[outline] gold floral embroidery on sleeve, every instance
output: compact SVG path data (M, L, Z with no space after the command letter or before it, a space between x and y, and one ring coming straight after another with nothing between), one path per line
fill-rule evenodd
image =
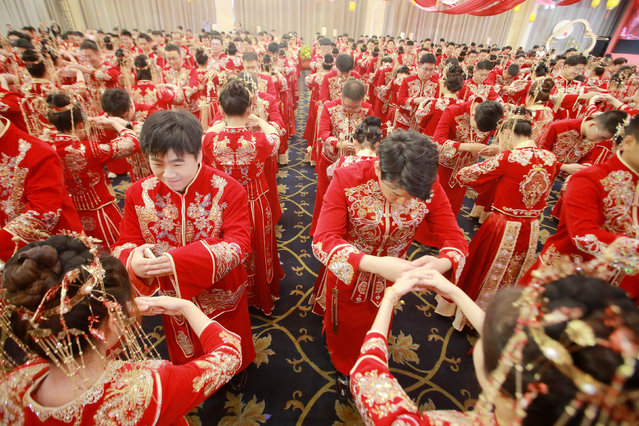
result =
M455 248L447 248L445 247L440 250L440 256L450 259L453 264L453 268L455 272L455 282L457 282L465 265L466 257L462 252Z
M123 251L129 249L134 249L138 246L137 245L133 243L125 243L123 244L115 247L112 251L112 255L117 258L119 258Z
M245 259L246 255L237 243L220 242L212 245L203 240L201 240L204 245L209 251L211 253L215 263L215 268L214 281L217 281L225 276L234 268L240 264Z
M365 341L360 349L360 353L363 354L374 349L378 349L382 351L384 355L386 360L388 359L389 355L388 350L388 346L386 340L380 337L372 337Z
M52 233L60 218L61 208L54 212L48 212L42 213L31 210L28 210L5 225L4 229L22 241L27 243L49 237Z
M240 366L241 362L240 355L221 352L214 352L204 357L194 361L197 366L205 371L193 380L193 392L200 392L204 387L203 395L209 395L226 383L230 380Z
M334 273L338 279L342 280L345 284L350 284L352 280L355 271L349 260L349 256L352 254L357 254L361 251L350 245L346 245L346 246L338 250L329 256L327 267L330 271Z
M600 255L607 246L601 241L593 234L585 234L587 235L577 236L573 237L573 242L577 248L589 254L596 256Z
M395 378L388 373L374 369L363 373L357 373L352 377L353 387L354 399L360 413L366 413L366 424L374 424L374 419L384 418L388 416L403 410L416 414L419 413L417 406L413 403Z
M495 157L493 157L482 162L477 164L465 167L458 172L457 179L460 183L466 185L477 180L481 175L491 172L497 169L504 155L500 154Z
M612 267L623 270L624 273L631 275L635 275L639 270L639 240L634 238L624 237L619 237L609 244L607 248L603 250L602 256Z

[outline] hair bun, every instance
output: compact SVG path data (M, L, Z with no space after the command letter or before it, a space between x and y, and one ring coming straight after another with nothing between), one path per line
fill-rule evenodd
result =
M366 124L368 126L374 126L381 127L381 122L382 122L381 118L374 116L367 116L364 120L364 124Z

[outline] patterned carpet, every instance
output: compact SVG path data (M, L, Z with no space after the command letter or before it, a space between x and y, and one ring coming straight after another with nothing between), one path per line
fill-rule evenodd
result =
M250 311L257 358L249 368L248 383L241 393L233 393L227 385L192 412L187 418L191 424L222 425L356 425L362 423L353 403L339 403L335 388L335 373L321 335L322 319L312 313L309 303L319 263L312 255L310 238L308 234L315 196L315 174L312 167L302 161L307 142L296 135L290 142L290 164L280 169L278 181L284 213L277 230L280 257L287 275L281 283L281 296L272 315L267 317L257 311ZM390 338L391 370L421 410L440 409L465 410L473 405L479 392L470 353L477 336L473 331L455 332L449 320L434 314L434 296L430 294L413 294L404 298L405 302L395 317ZM303 135L310 94L303 83L304 74L300 80L300 99L296 121L298 135ZM473 200L467 199L458 222L469 240L475 232L479 222L468 217ZM145 321L144 327L158 343L161 353L165 354L161 322L155 319ZM555 228L556 222L550 219L548 208L542 227L541 245ZM129 182L119 178L113 184L120 199ZM426 254L427 248L414 245L408 253L411 258ZM549 201L554 205L558 184Z

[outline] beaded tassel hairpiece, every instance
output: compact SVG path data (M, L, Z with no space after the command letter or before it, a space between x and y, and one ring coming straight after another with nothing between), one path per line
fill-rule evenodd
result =
M604 324L613 329L607 339L597 338L591 326L581 319L584 312L579 308L560 307L549 311L543 298L544 284L572 275L585 275L610 280L613 273L604 261L618 248L610 247L600 258L579 266L563 258L547 268L533 272L533 282L523 290L522 294L513 305L519 312L513 334L503 350L497 366L489 375L489 385L481 394L475 408L480 424L489 424L493 422L495 401L510 372L515 370L515 410L511 424L521 424L526 415L527 408L538 396L549 391L548 386L539 380L539 372L552 366L572 382L577 390L574 397L554 424L564 425L579 412L583 412L582 425L606 424L630 425L639 423L639 390L629 391L623 390L625 382L634 375L639 365L639 339L636 331L625 326L619 307L611 305L605 311ZM574 365L571 352L597 345L607 347L619 355L623 360L615 372L610 384L602 383ZM541 352L540 358L524 366L524 347L534 342ZM545 327L566 322L565 330L559 342L546 334ZM524 370L533 371L536 367L538 372L535 377L538 381L523 387L522 378Z
M50 360L73 380L76 387L80 387L85 375L85 351L81 350L85 343L98 354L102 354L96 346L96 341L106 341L101 328L92 326L101 320L93 314L91 304L87 303L91 313L87 319L89 323L89 333L71 327L67 324L66 317L79 303L92 299L100 303L107 309L111 323L115 326L116 332L120 337L119 343L102 358L107 360L140 361L150 358L160 358L154 346L142 330L138 321L125 315L121 306L114 297L104 289L104 269L99 259L98 246L93 239L83 234L68 234L84 242L93 256L90 262L66 273L60 284L49 289L36 309L31 311L21 306L12 305L5 297L4 293L0 294L0 327L4 335L14 341L28 358L37 357L12 331L11 318L15 313L23 320L28 322L29 334ZM0 365L6 370L16 366L16 361L4 351L0 352ZM42 323L58 317L62 328L57 334L50 329L41 327ZM51 301L57 302L51 307Z

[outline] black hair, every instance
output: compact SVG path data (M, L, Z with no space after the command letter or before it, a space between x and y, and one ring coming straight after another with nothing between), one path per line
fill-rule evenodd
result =
M364 84L361 80L351 77L343 83L342 88L342 95L347 98L354 101L359 101L363 100L366 95L366 88Z
M200 48L196 50L195 54L195 58L198 65L205 65L207 62L209 58L208 56L203 49Z
M334 64L334 56L331 54L326 54L323 59L322 66L323 69L329 71L331 70Z
M20 38L11 43L13 47L17 48L30 49L35 49L34 45L28 40L24 38Z
M244 81L239 78L235 78L229 80L221 90L219 96L219 102L225 115L234 116L240 116L244 114L251 104L251 98L247 87Z
M99 49L97 45L94 41L87 39L85 39L80 43L79 48L81 50L86 50L84 49L92 50L99 53Z
M459 92L464 86L464 72L462 67L458 65L451 65L446 72L444 83L445 86L450 92L455 93Z
M339 54L336 59L335 64L337 69L342 72L348 72L352 70L354 66L354 60L352 56L348 54Z
M238 51L238 50L234 42L229 42L226 49L227 53L227 54L232 56L236 54Z
M593 330L596 339L608 340L617 327L611 326L604 320L607 310L613 307L622 313L623 326L635 332L639 329L639 309L623 290L597 278L573 275L545 284L542 296L544 301L539 309L547 313L561 308L581 310L581 320ZM537 395L526 409L526 415L522 422L523 426L547 424L554 424L579 391L572 379L567 377L550 362L538 362L547 358L527 328L524 329L529 338L523 349L522 370L511 369L501 388L502 392L514 398L518 388L527 390L529 383L544 383L549 391ZM498 367L500 358L518 323L519 310L513 307L523 291L520 287L499 291L487 308L482 334L485 371L492 372ZM566 352L570 356L575 367L599 381L609 385L623 361L622 357L612 349L601 344L590 346L577 346ZM557 342L563 342L570 319L560 322L553 322L544 326L543 333ZM593 420L581 407L577 407L566 425L580 425L585 417L595 421L599 415L595 410ZM639 388L639 370L635 369L634 374L626 380L623 390Z
M624 122L628 116L628 113L622 111L616 110L610 110L602 113L594 117L594 121L598 128L612 135L615 134L619 125Z
M410 68L406 65L402 65L396 69L396 75L399 74L410 74Z
M133 36L131 32L127 30L122 30L120 33L121 38L123 36L127 36L133 38Z
M256 52L252 51L247 51L243 53L242 58L242 60L245 62L256 61L260 60Z
M130 95L125 89L119 89L111 88L105 90L101 97L101 106L104 112L111 116L122 117L128 112L131 106L132 102Z
M47 118L50 123L54 125L57 130L63 132L68 132L73 130L74 126L84 121L83 110L79 103L76 102L73 107L69 110L59 112L55 112L50 109L47 113ZM49 94L45 100L50 108L62 108L70 105L71 100L67 94L61 92Z
M564 66L566 66L587 65L588 61L586 57L582 55L573 55L565 59Z
M494 64L489 60L483 60L478 62L475 66L475 70L486 70L490 71L494 68Z
M191 113L184 111L177 111L163 110L150 115L145 121L142 127L139 138L141 151L147 155L165 155L169 150L173 150L177 156L181 157L186 154L190 154L197 157L201 151L203 130L200 121Z
M487 100L480 103L475 110L474 117L478 130L484 132L492 131L496 129L498 122L502 119L503 113L503 106L498 102L491 100Z
M420 65L428 63L429 64L437 64L437 58L431 53L426 53L420 57L420 62L419 60Z
M76 238L64 235L56 235L41 241L33 242L21 248L7 261L2 276L2 285L6 292L5 297L11 304L34 312L42 304L44 311L60 305L60 291L50 293L50 299L43 301L48 292L60 284L67 273L74 270L79 270L79 275L68 287L67 297L72 298L76 295L84 282L89 279L89 274L80 266L89 264L93 258L89 248ZM89 328L99 327L109 316L108 310L98 298L85 297L63 315L66 324L61 323L59 315L53 315L39 323L40 329L49 329L55 336L62 332L64 327L84 332L87 336L91 336ZM127 307L133 296L127 270L118 259L106 253L100 253L99 257L104 271L103 281L105 290L121 305L124 313L128 314ZM19 313L14 311L10 320L11 328L16 337L32 351L45 359L50 359L45 351L34 341L31 333L32 327ZM79 346L73 345L72 350L74 356L78 356L89 347L88 341L78 340ZM97 323L91 323L88 318L92 316L97 319Z
M379 164L381 173L381 179L401 186L408 194L421 200L426 200L430 197L432 188L436 180L438 169L438 151L436 146L429 137L412 130L407 131L395 131L388 135L381 143L378 149Z
M515 64L511 64L507 69L507 73L512 76L516 76L520 73L520 69L519 65Z
M175 44L169 43L170 44L166 44L165 49L164 47L165 52L174 51L179 53L177 54L181 54L181 52L180 47Z
M21 59L25 64L27 70L31 76L37 78L41 78L45 75L46 67L44 62L37 52L31 49L28 49L22 54Z
M627 63L628 62L627 58L623 57L616 57L612 62L613 65L623 65Z
M152 80L152 75L149 64L147 56L143 55L138 55L134 60L134 64L137 80Z
M529 89L528 94L535 97L533 100L536 103L546 103L549 99L552 91L555 85L554 81L550 76L545 78L539 79L533 81Z
M276 42L271 42L268 44L267 51L269 52L276 55L279 53L279 44Z
M368 116L358 125L353 134L353 139L357 140L359 143L368 145L372 150L376 143L380 142L382 138L381 123L381 118L373 116Z
M139 33L137 37L139 40L140 38L144 39L148 42L152 42L152 37L145 33Z

